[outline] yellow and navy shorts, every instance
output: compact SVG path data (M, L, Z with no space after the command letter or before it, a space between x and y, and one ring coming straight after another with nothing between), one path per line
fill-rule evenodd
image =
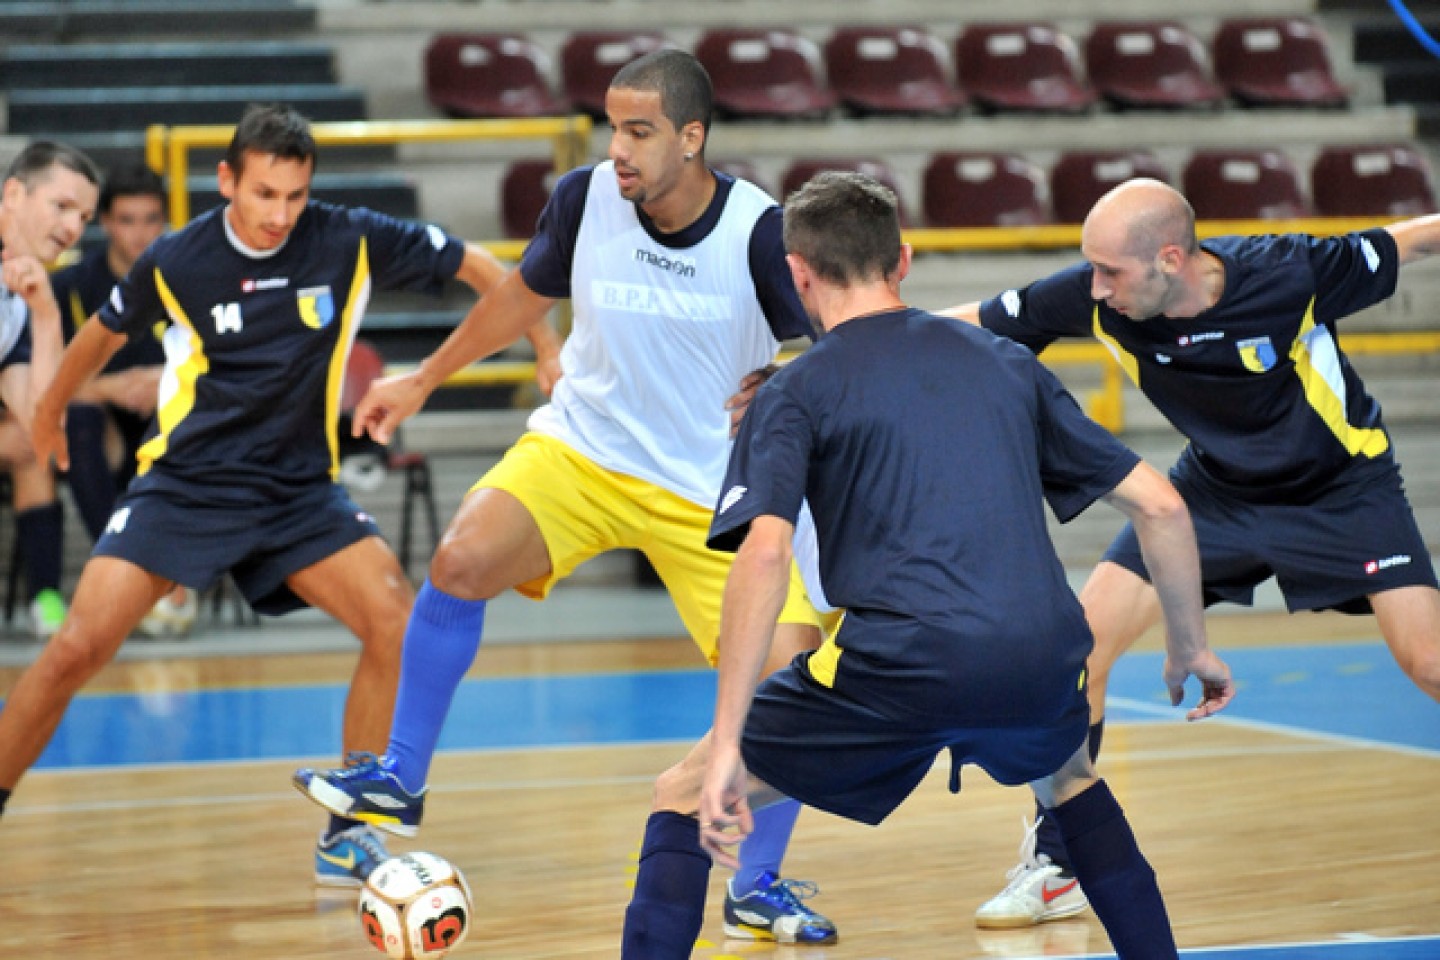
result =
M528 432L471 489L499 489L517 498L536 521L550 555L550 573L516 587L522 595L539 600L584 561L613 549L636 549L645 555L666 587L689 634L712 665L717 661L721 600L734 555L709 549L706 542L713 512L652 483L603 468L554 437ZM808 599L797 569L792 565L789 592L778 622L822 627L822 619Z

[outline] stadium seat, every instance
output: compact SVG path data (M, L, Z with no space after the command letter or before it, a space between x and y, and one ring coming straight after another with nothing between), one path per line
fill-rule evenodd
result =
M448 116L462 118L480 117L509 118L566 114L566 106L552 94L546 79L549 72L549 57L541 48L523 36L506 33L464 34L442 33L433 38L425 51L425 90L428 101Z
M1056 223L1082 223L1096 201L1114 187L1130 179L1145 177L1169 182L1169 174L1155 155L1147 150L1073 151L1062 153L1050 171L1050 185Z
M823 159L800 159L793 162L783 173L780 200L782 201L818 173L825 170L840 170L862 173L874 178L894 192L899 202L902 227L908 226L908 218L905 213L905 202L892 169L882 160L875 158L827 158Z
M609 84L620 68L641 56L667 46L665 38L658 32L582 31L570 36L561 47L561 59L563 93L576 108L597 119L605 116L604 100Z
M1436 212L1436 202L1431 171L1423 154L1408 145L1328 147L1318 153L1311 170L1311 189L1317 214L1324 216L1385 216L1404 217Z
M1304 217L1309 214L1298 169L1288 155L1278 149L1196 150L1187 161L1182 172L1182 190L1194 208L1197 219L1207 220L1262 219L1287 219Z
M994 111L1083 112L1095 102L1095 93L1080 78L1078 53L1072 39L1047 22L976 24L963 29L955 40L955 56L958 84L979 107Z
M833 93L820 84L820 52L813 43L790 30L738 29L712 29L701 35L693 51L712 78L716 110L723 116L738 118L815 118L825 116L837 103Z
M509 165L502 177L500 199L502 228L506 237L512 239L529 239L534 235L540 214L548 200L557 176L554 161L548 158L516 160Z
M1090 80L1104 98L1119 108L1147 107L1164 108L1213 107L1223 103L1224 90L1212 80L1204 46L1194 33L1180 23L1167 21L1097 23L1086 41L1085 51Z
M874 27L839 28L824 44L824 58L830 87L844 105L859 115L950 115L965 105L966 97L949 81L946 46L922 27Z
M1259 19L1235 19L1223 21L1213 38L1211 47L1216 78L1237 101L1250 106L1300 106L1343 107L1348 101L1347 93L1334 77L1322 30L1314 20L1298 17Z
M1026 226L1050 223L1048 186L1044 171L1023 155L1000 152L942 152L932 157L923 174L923 203L926 223L932 227Z

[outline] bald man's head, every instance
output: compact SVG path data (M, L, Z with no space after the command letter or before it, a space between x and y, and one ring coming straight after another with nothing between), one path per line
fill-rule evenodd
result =
M1126 181L1102 196L1089 213L1082 229L1082 245L1088 245L1091 238L1111 255L1135 257L1142 260L1150 260L1166 245L1175 245L1189 255L1198 251L1194 213L1188 201L1174 188L1159 180L1140 178Z

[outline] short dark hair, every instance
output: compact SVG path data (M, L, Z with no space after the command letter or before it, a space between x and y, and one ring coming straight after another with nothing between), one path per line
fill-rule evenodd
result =
M787 252L800 256L821 279L839 284L889 278L900 264L901 244L897 195L873 177L849 171L822 171L785 199L783 217L783 238Z
M310 161L313 167L318 161L317 150L309 120L291 107L283 104L251 104L246 108L227 149L225 160L237 177L242 173L245 152L253 152L277 158L302 162Z
M146 164L138 161L119 165L110 169L106 174L99 196L97 211L102 215L109 213L115 199L120 197L143 196L155 196L164 208L168 199L162 178Z
M12 162L5 175L5 179L17 179L28 188L47 175L53 167L60 166L84 177L97 187L101 181L100 170L87 155L75 148L65 144L44 140L29 143Z
M657 92L660 96L662 112L678 131L691 122L700 122L708 138L713 115L713 88L709 75L697 58L682 49L664 48L640 57L621 68L611 81L610 88Z

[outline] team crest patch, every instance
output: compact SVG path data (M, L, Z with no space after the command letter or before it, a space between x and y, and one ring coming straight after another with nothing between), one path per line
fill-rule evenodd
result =
M1243 365L1252 372L1263 373L1274 367L1278 359L1275 349L1268 336L1239 340L1236 345Z
M334 318L334 300L329 285L298 290L296 294L298 307L301 319L308 326L314 329L320 329L328 325Z

